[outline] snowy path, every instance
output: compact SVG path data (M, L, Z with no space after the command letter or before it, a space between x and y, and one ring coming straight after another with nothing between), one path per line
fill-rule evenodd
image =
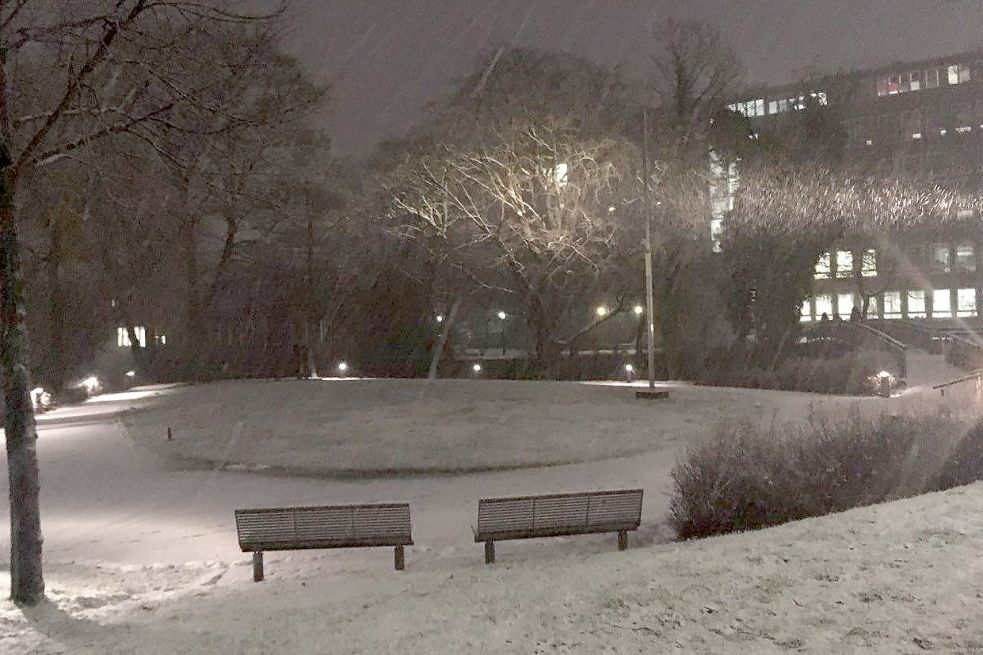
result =
M39 422L39 454L42 476L42 522L45 538L45 556L48 563L99 562L126 565L180 564L207 561L243 564L249 559L237 549L233 510L239 507L386 501L410 501L415 545L406 552L409 567L451 564L448 560L481 561L481 546L474 543L469 526L474 523L478 497L591 489L641 487L646 491L641 529L629 539L634 546L672 538L666 522L671 469L688 442L684 439L641 454L581 464L448 476L342 480L184 467L133 444L120 423L119 412L155 399L134 393L103 397L81 406L61 409L42 416ZM333 572L392 566L390 549L355 550L270 553L268 573L311 572L316 568ZM854 403L855 399L788 393L729 389L719 393L746 398L746 405L763 407L761 416L781 406L785 418L804 415L809 404L836 406ZM613 546L611 534L550 541L561 552L595 553ZM542 555L544 543L535 541L501 544L500 558ZM9 548L9 538L5 531L0 532L0 552ZM0 523L9 521L7 504L2 502ZM871 407L882 407L883 399L869 399ZM1 467L0 484L6 486L6 467ZM708 393L704 387L692 393Z
M642 528L634 543L653 541L666 515L668 479L676 454L663 451L587 464L459 476L363 480L334 480L227 471L186 470L133 446L116 418L119 411L133 405L133 400L117 400L57 410L39 420L39 455L42 473L42 513L47 561L100 561L139 565L210 560L245 561L236 544L233 509L250 506L407 500L412 503L415 545L408 554L410 565L435 555L480 558L481 552L470 535L478 496L532 493L596 487L644 487L647 493ZM388 564L392 554L387 548L353 551L284 554L283 560L321 559L336 562L339 567ZM580 540L594 543L612 541L602 536ZM5 533L0 538L0 551L10 547ZM0 468L0 484L6 485L6 467ZM0 522L10 520L4 502ZM527 550L530 546L515 543L513 551ZM271 571L276 572L277 555L271 556Z

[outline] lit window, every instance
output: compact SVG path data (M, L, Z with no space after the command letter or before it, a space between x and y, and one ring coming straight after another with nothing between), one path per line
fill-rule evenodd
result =
M974 317L977 315L976 292L974 288L957 289L957 315L960 317Z
M956 270L961 271L974 272L976 269L976 262L974 248L973 244L957 244L955 247L955 266Z
M935 272L943 272L947 273L951 272L950 250L947 244L933 244L933 258L932 267Z
M931 89L939 87L939 68L930 68L925 71L925 89Z
M949 289L935 289L932 295L932 316L936 318L952 318L951 305L951 295Z
M970 132L973 128L970 126L961 126L955 128L956 133L961 133L961 134Z
M836 277L841 278L847 278L852 276L853 272L853 253L849 251L838 250L836 254Z
M889 76L888 81L888 94L891 95L900 93L901 89L901 75L896 75L894 76Z
M877 78L877 96L883 96L888 95L888 81L887 77Z
M855 305L854 295L850 293L838 293L837 304L838 316L843 319L846 320L850 318L853 312Z
M868 305L866 317L870 318L876 318L879 316L878 307L878 297L875 295L868 298Z
M128 331L126 327L117 327L117 345L121 348L127 348L131 347L131 342ZM140 326L134 326L134 332L140 347L146 347L146 331L144 327Z
M755 116L765 116L765 99L758 99L754 101L755 105Z
M813 98L817 99L819 105L824 106L828 106L828 98L826 92L819 91L811 94Z
M805 299L802 304L800 314L800 322L808 322L812 320L812 311L811 302L809 299Z
M922 133L920 132L916 132L911 134L912 138L913 139L917 140L922 138Z
M947 76L949 85L954 85L970 81L970 70L967 66L960 64L947 66Z
M926 302L925 291L921 290L909 290L907 293L907 302L908 300L907 314L908 318L922 318L926 317Z
M862 277L877 277L876 255L876 251L872 249L868 249L863 252L861 263L861 271Z
M917 91L921 89L921 72L910 72L907 77L908 77L908 83L910 91Z
M827 279L831 277L831 257L829 252L821 254L815 266L815 273L814 277L817 279Z
M775 114L779 113L778 102L773 100L769 102L768 109L768 114Z
M883 293L883 318L900 318L902 314L901 299L901 293L898 291L889 291Z
M830 295L826 294L815 295L815 315L820 321L824 315L828 320L833 313L832 299Z

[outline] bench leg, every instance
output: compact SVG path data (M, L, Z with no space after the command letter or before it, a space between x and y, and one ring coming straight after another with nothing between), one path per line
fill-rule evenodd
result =
M628 546L627 531L618 531L618 549L621 551L626 550Z
M253 572L254 582L260 582L264 580L263 551L254 551L252 554Z
M484 544L484 556L486 564L493 564L495 561L495 549L493 541L485 541Z
M404 546L398 544L395 548L394 558L395 562L395 570L400 571L404 570L405 566L405 561Z

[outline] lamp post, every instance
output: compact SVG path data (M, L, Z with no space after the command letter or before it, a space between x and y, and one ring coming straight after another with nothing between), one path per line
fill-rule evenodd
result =
M643 205L645 216L645 275L646 297L646 324L648 355L648 388L654 390L655 368L654 342L655 338L654 327L653 263L652 254L651 215L649 183L648 124L647 109L643 108L643 164L644 190Z

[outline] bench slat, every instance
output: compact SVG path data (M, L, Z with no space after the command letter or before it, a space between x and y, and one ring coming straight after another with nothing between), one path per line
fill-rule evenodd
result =
M643 490L635 489L536 496L484 499L479 500L478 524L475 536L476 541L500 540L598 532L635 530L640 523Z
M409 504L380 504L248 509L235 511L239 543L242 551L412 545Z

